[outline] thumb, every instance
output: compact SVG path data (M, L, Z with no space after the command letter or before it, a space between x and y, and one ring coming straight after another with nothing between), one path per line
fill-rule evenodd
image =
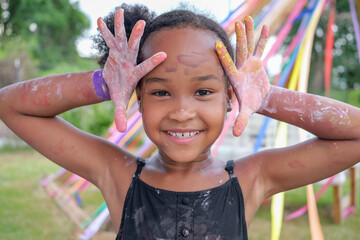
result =
M235 137L239 137L241 135L245 128L249 119L253 112L251 109L243 106L241 106L240 109L241 109L237 117L233 127L233 134Z
M117 106L116 108L115 106L115 123L118 131L121 132L125 132L127 128L127 117L126 110L125 108L121 106Z

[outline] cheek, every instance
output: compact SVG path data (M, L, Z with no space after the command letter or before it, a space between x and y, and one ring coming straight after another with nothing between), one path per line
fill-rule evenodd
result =
M162 117L165 113L164 112L164 108L158 104L155 105L147 102L148 101L143 101L142 104L142 116L144 128L146 132L149 132L149 130L153 130L154 127L158 126L159 122L160 122Z
M210 124L214 124L218 125L219 124L223 125L225 120L226 114L226 98L222 98L217 101L212 103L208 103L201 106L201 112L204 114L203 117L206 118L209 123Z

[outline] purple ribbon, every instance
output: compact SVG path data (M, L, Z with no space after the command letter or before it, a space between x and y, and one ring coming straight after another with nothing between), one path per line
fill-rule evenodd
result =
M352 18L354 28L354 32L356 41L357 49L359 63L360 65L360 40L359 23L357 17L354 1L353 0L349 0L350 8L350 10Z

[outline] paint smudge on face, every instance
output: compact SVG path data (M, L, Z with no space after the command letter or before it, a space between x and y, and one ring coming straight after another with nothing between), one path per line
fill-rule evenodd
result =
M177 63L173 61L172 61L168 63L167 64L165 67L165 72L176 72L177 70Z
M206 58L205 54L197 52L192 52L192 54L190 55L186 54L182 54L178 55L177 60L180 63L185 65L189 67L195 68L207 61L207 56Z

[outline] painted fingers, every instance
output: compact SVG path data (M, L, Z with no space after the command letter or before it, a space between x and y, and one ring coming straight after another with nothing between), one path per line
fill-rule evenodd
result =
M224 45L220 42L216 42L215 48L225 72L229 78L237 98L239 105L239 113L233 127L233 136L240 136L247 124L248 120L253 113L257 111L262 104L265 95L269 86L269 82L265 71L264 70L260 59L264 51L269 33L269 30L267 26L263 27L260 38L255 48L255 44L254 23L252 17L245 17L245 24L237 22L235 26L237 47L236 48L236 63L233 62Z
M116 46L116 42L113 35L107 27L105 23L104 23L102 18L98 18L97 23L99 30L106 43L109 48L115 48Z
M98 27L105 41L109 48L109 56L104 67L103 74L105 81L108 86L115 109L115 121L118 131L125 132L127 128L127 117L126 110L128 106L129 100L139 80L162 62L166 58L166 54L162 52L156 54L139 65L137 65L137 59L141 38L143 34L146 23L142 20L138 21L135 25L128 40L127 39L124 23L124 9L118 9L115 14L114 31L113 35L101 18L98 19Z
M261 33L260 38L255 49L254 55L259 58L261 58L263 54L269 35L269 29L267 25L263 25Z
M237 98L239 103L240 111L233 127L233 135L236 136L240 136L246 125L248 120L247 121L248 117L243 114L242 113L244 109L241 103L241 98L246 96L240 96L240 90L242 86L240 73L236 67L225 47L222 42L216 42L215 45L216 51L219 57L221 63L226 73L230 80L231 84L233 87Z
M254 28L253 19L249 16L248 16L244 18L245 24L245 25L241 22L237 22L235 23L236 45L236 67L239 69L247 59L253 55L255 47L254 35Z
M128 51L130 55L129 57L132 58L129 60L133 63L132 64L136 65L137 61L137 57L138 55L141 38L143 34L146 23L145 21L141 20L139 20L135 25L129 38L128 45Z
M150 72L158 65L164 61L167 57L166 53L164 52L158 52L151 57L147 59L137 66L135 72L136 78L140 79Z
M255 48L255 39L254 24L253 20L250 16L246 16L244 20L245 24L241 22L235 22L236 44L236 67L239 69L248 58L255 56L261 58L265 48L269 34L269 30L268 26L264 25L262 29L259 41Z

